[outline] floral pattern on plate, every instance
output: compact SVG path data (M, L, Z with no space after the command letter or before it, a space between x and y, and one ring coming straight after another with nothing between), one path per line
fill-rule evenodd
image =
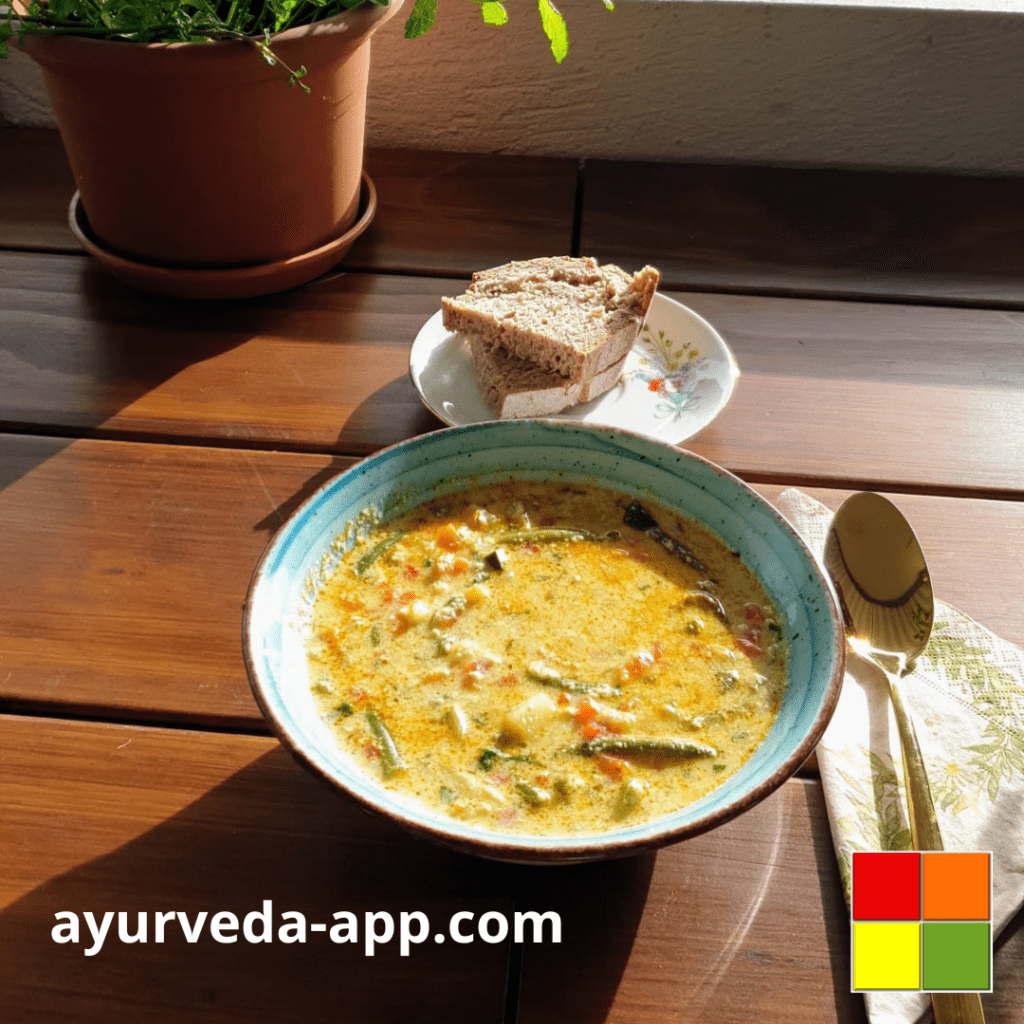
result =
M708 425L727 404L739 374L735 358L717 331L694 311L660 293L656 293L645 325L627 358L622 380L608 392L590 402L568 409L554 417L622 428L675 444L685 441ZM458 426L495 419L478 388L469 351L459 337L444 329L440 310L425 324L415 339L410 354L410 375L425 405L447 425Z

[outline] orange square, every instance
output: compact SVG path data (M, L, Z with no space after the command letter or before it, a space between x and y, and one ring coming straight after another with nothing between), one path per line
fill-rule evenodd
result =
M923 866L923 917L927 920L988 920L990 916L990 853L925 852L922 856Z

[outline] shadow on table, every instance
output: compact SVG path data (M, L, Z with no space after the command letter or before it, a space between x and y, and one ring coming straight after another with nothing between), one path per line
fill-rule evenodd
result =
M846 1024L866 1024L867 1018L863 997L851 997L850 978L851 951L849 936L849 916L844 899L842 880L831 839L828 820L820 787L805 787L804 792L808 800L808 809L817 826L813 831L813 850L827 934L830 938L829 956L832 966L833 995L837 1021Z
M558 995L574 1024L603 1021L642 911L652 858L564 868L521 868L466 856L409 836L317 783L279 747L261 756L179 812L108 853L69 869L0 911L0 983L5 1024L68 1020L139 1020L188 1024L194 1021L355 1022L362 1024L429 1021L475 1024L515 1020L519 957L511 941L455 943L447 930L451 916L462 910L474 916L460 924L462 934L476 934L481 915L496 911L512 923L514 909L558 910L564 916L561 946L552 945L546 929L544 947L556 952L582 943L601 954L601 975L563 977ZM76 826L92 840L103 831L102 808L91 802L83 820L69 807L55 807L54 847L74 855ZM127 934L136 934L138 913L147 914L147 941L130 944L119 939L117 914L98 952L84 915L88 910L98 924L106 911L127 912ZM431 928L430 938L400 955L401 913L425 913ZM156 913L180 910L192 928L203 911L209 915L197 941L189 944L177 919L165 925L165 942L156 942ZM243 934L245 916L265 909L264 900L271 901L272 942L252 943ZM366 915L388 912L395 922L395 938L366 951ZM112 799L138 804L142 818L175 786L173 778L157 793L111 787ZM325 922L328 932L306 932L306 942L285 943L281 935L285 912L300 912L308 924ZM563 896L551 906L532 907L530 893L539 873L558 879ZM80 921L80 941L57 944L50 935L60 911L74 911ZM222 910L238 917L237 942L222 945L211 936L211 918ZM344 910L356 915L359 943L332 942L333 914ZM110 813L118 828L132 813L123 807ZM615 901L594 900L594 892L616 892ZM265 925L253 917L249 930L263 935Z
M91 260L81 260L77 289L63 289L56 296L24 287L25 298L13 312L15 326L0 335L0 431L7 430L109 437L131 439L124 431L102 431L104 423L193 364L221 356L246 342L253 334L253 324L244 322L244 307L237 303L188 303L135 290L118 281ZM0 488L8 486L72 442L64 436L18 441L16 457L7 456L0 463ZM65 344L38 343L54 337L54 320L66 322ZM139 324L154 324L140 344ZM19 281L4 282L14 289Z
M199 1020L296 1022L355 1021L362 1023L435 1020L487 1024L503 1018L509 942L437 943L431 939L401 955L397 934L401 912L425 912L434 932L446 930L449 916L458 911L511 913L513 900L508 869L413 840L315 783L279 749L267 753L176 814L109 853L82 864L40 886L0 912L0 979L4 1022L130 1019L181 1024ZM83 915L87 910L100 922L105 911L127 911L128 934L136 932L138 912L148 914L147 943L126 944L118 939L116 918L100 951L85 956L94 943ZM180 923L167 924L165 942L155 942L155 913L181 910L192 926L201 912L210 914L196 944L186 942ZM365 914L387 911L396 923L395 938L366 955ZM264 899L272 902L273 941L253 945L241 934L245 915L264 909ZM307 933L305 943L286 944L279 935L285 911L304 913L308 923L328 923L327 933ZM79 944L56 944L51 937L57 911L78 913L82 932ZM210 936L211 918L221 910L238 916L238 942L221 945ZM334 911L356 914L359 944L338 944L330 939ZM73 834L54 840L65 849L75 847ZM253 918L252 927L261 934L264 926ZM123 791L124 800L144 800ZM103 825L89 822L91 835Z
M540 1024L547 1021L577 1024L600 1024L608 1017L628 963L645 910L657 856L654 852L630 858L563 867L520 869L517 908L557 911L564 927L560 946L523 947L524 969L521 990L524 1014L519 1024Z

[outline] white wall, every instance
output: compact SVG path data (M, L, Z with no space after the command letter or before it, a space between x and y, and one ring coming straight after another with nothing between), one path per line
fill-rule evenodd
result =
M511 23L499 28L480 24L478 5L467 0L441 0L438 25L420 41L403 40L403 10L375 37L368 118L368 143L422 148L688 161L727 161L951 168L963 170L1024 172L1021 120L1024 109L1024 15L864 7L729 3L620 3L610 15L597 0L563 0L560 6L569 24L571 52L561 67L553 64L531 0L506 0ZM0 68L0 112L10 124L51 124L52 116L33 66L19 54Z

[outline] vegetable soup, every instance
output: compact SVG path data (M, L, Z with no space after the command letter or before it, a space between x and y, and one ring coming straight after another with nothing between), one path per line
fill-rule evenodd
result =
M574 483L509 481L475 488L431 501L361 537L333 567L314 599L308 654L314 697L341 744L382 785L489 830L548 835L600 833L671 813L721 784L748 759L772 728L787 676L778 618L755 576L725 544L704 528L663 508L602 488Z

